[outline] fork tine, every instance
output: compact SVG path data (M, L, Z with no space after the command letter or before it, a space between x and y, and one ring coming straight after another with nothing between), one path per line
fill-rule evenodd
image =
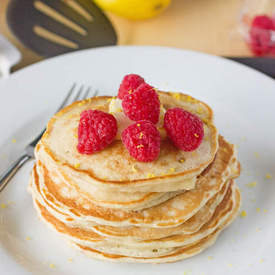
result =
M91 90L91 89L90 85L86 90L86 91L82 97L81 100L82 98L82 100L87 98Z
M58 111L62 109L67 103L74 90L76 86L76 84L75 82L69 91L67 95L57 110Z
M84 88L84 84L83 86L82 84L79 90L73 99L72 103L73 102L74 102L78 100L79 98L80 100L80 96Z
M97 96L99 91L97 90L95 90L94 94L91 96L96 97Z

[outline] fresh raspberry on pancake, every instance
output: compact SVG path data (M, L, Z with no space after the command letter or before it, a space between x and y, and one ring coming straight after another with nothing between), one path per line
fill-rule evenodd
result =
M160 145L161 139L160 134L155 125L149 121L142 120L144 121L139 121L131 125L122 132L122 140L130 155L139 161L144 162L150 162L158 158L160 151Z
M127 94L132 93L143 83L144 83L144 79L140 76L136 74L127 74L123 79L120 85L118 93L118 97L119 99L123 99L125 95L129 95Z
M138 87L134 93L130 94L124 96L122 103L123 110L126 116L128 116L131 120L135 121L144 120L148 120L155 124L158 122L160 113L160 103L158 95L154 88L147 83L143 83Z
M102 150L110 144L115 138L117 131L117 123L115 118L113 115L97 110L86 110L81 113L80 120L78 128L78 143L77 148L79 153L84 154L92 154Z
M201 120L198 116L191 113L181 108L175 107L177 108L172 108L167 110L164 117L164 126L166 130L168 136L175 146L180 149L184 151L192 151L198 148L201 143L204 136L203 122Z

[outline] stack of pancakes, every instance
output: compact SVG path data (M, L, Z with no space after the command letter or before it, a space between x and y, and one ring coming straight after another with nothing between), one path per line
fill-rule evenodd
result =
M200 146L194 152L184 152L174 147L166 137L162 137L160 157L153 162L143 163L132 158L120 140L116 140L102 151L91 155L80 154L77 150L77 130L81 111L89 109L97 109L107 112L111 97L96 97L72 104L54 116L50 121L43 137L36 148L36 163L33 169L29 187L40 218L80 249L93 257L115 261L159 263L176 261L196 254L214 243L219 234L237 215L240 205L240 194L234 180L240 174L240 165L236 158L235 148L219 135L213 123L213 113L207 105L187 95L159 92L160 101L164 108L180 107L198 115L204 123L204 138Z

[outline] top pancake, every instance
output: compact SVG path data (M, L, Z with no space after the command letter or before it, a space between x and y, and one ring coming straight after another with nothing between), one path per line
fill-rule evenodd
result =
M90 155L81 154L76 150L77 142L77 129L81 112L90 109L96 109L108 112L110 97L97 97L74 103L56 114L50 121L41 142L46 152L64 171L73 180L84 190L88 191L90 185L92 184L98 188L128 192L166 192L184 189L188 190L194 188L195 184L195 177L201 173L213 160L217 150L218 145L217 138L218 134L213 122L213 115L211 109L205 104L187 95L180 94L159 92L159 96L161 103L166 110L173 107L181 107L188 111L195 113L203 120L204 124L205 136L201 144L198 149L192 152L184 152L174 147L167 138L162 141L160 155L158 159L152 162L146 163L140 162L131 157L126 149L120 140L116 140L109 146L100 152Z

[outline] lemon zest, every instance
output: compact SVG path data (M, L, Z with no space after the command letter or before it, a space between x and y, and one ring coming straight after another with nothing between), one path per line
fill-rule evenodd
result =
M244 209L242 212L241 210L240 216L243 218L247 216L247 213Z

